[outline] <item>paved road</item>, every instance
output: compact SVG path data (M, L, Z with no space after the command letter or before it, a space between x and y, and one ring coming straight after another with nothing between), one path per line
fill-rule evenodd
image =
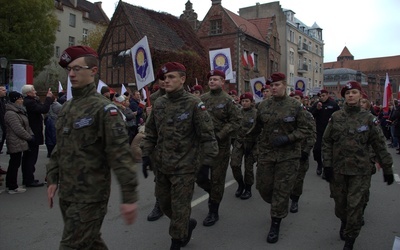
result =
M270 206L261 199L257 191L253 190L253 197L245 201L235 198L234 194L236 187L230 169L228 173L225 194L220 209L220 219L214 226L209 228L202 226L202 221L207 213L207 197L202 190L196 187L193 202L192 216L198 220L198 225L193 234L191 242L184 249L191 250L231 250L242 249L249 250L268 249L285 250L292 249L307 250L322 249L327 250L342 249L344 243L339 238L340 221L334 216L334 202L329 196L328 184L315 174L316 163L311 160L311 165L306 177L303 195L300 200L299 214L290 214L282 223L279 243L273 244L267 244L266 239L270 224L269 213ZM46 197L46 188L29 188L25 194L10 195L3 192L0 196L0 250L22 250L57 249L61 237L63 225L57 199L54 209L48 209ZM109 249L119 249L148 250L169 249L170 239L168 232L169 221L165 216L155 222L147 222L146 218L154 204L154 183L152 178L144 179L139 171L140 186L139 217L133 226L125 226L119 215L119 207L120 197L117 182L113 180L112 194L110 199L108 213L104 221L102 232ZM382 171L372 177L372 183L370 201L365 213L365 224L355 244L355 249L370 250L392 249L393 244L396 236L400 236L400 181L398 177L393 185L388 186L383 182ZM47 161L45 147L41 147L36 177L43 181L45 174L45 165ZM390 149L395 161L395 173L400 174L400 155L397 155L394 149ZM8 164L8 155L2 154L0 158L0 165L6 168Z

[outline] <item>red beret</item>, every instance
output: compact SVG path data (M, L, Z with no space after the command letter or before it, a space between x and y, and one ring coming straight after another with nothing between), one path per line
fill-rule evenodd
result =
M200 85L194 85L192 88L192 92L197 91L198 91L202 92L203 90L202 86Z
M270 89L270 85L264 85L261 90L262 91L267 90L265 89Z
M154 85L152 89L153 94L155 92L160 88L159 85Z
M296 90L290 94L291 97L296 96L296 95L301 97L302 99L303 97L303 92L299 90Z
M230 95L234 95L237 96L237 91L235 90L231 90L227 93Z
M163 80L165 79L164 74L171 72L177 71L182 72L186 72L186 70L185 66L177 62L168 62L161 68L161 72L163 72L159 75L159 79Z
M163 73L161 69L161 68L157 71L156 75L155 79L156 77L155 81L156 80L163 78Z
M240 100L246 99L250 99L252 102L253 98L253 95L251 93L247 92L245 93L240 96Z
M345 97L345 94L347 90L356 89L360 91L361 93L362 91L361 84L355 81L350 81L342 88L341 92L341 96L344 97Z
M362 92L362 98L367 99L368 99L368 95L363 91Z
M98 55L96 51L91 48L87 46L72 46L65 49L60 57L59 65L65 69L68 65L70 63L76 59L82 57L91 56L97 58L98 58Z
M286 79L286 78L285 74L279 72L277 73L273 73L270 78L272 78L268 80L271 81L272 79L272 82L270 83L281 81Z
M321 89L323 90L320 90L319 94L324 94L322 93L329 94L329 92L325 89Z
M207 75L207 79L208 79L212 76L219 76L225 79L225 73L223 71L217 70L211 70Z

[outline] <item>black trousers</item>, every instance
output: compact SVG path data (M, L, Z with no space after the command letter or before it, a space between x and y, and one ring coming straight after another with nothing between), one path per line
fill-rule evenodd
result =
M9 165L7 170L6 181L6 187L10 188L9 189L9 190L13 190L18 188L17 180L18 174L18 170L21 164L21 158L23 153L22 152L18 152L16 153L11 153L10 156Z
M35 178L34 179L35 167L38 158L39 146L40 145L30 145L29 150L24 153L22 157L22 163L23 183L24 185L28 185L34 182Z

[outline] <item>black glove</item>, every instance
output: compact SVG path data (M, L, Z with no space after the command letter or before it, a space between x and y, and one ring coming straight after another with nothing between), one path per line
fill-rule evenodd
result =
M286 144L290 141L289 140L288 136L284 135L280 135L282 136L278 136L274 138L273 138L271 142L274 147L278 147Z
M307 152L302 151L300 161L304 162L308 159L309 155Z
M333 168L331 167L324 167L323 171L324 171L325 180L330 183L331 181L332 179L333 181Z
M147 168L150 167L151 161L150 162L150 158L149 156L145 156L143 157L142 158L142 171L144 175L145 178L149 177L148 176Z
M393 174L386 174L382 175L384 176L384 182L388 183L387 184L387 185L391 185L394 181L394 177Z

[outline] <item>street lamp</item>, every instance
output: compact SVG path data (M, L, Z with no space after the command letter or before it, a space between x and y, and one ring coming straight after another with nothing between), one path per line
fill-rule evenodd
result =
M0 65L1 73L0 71L1 80L0 84L3 85L6 83L6 78L5 80L7 65L8 65L8 61L6 57L1 56L0 59Z

